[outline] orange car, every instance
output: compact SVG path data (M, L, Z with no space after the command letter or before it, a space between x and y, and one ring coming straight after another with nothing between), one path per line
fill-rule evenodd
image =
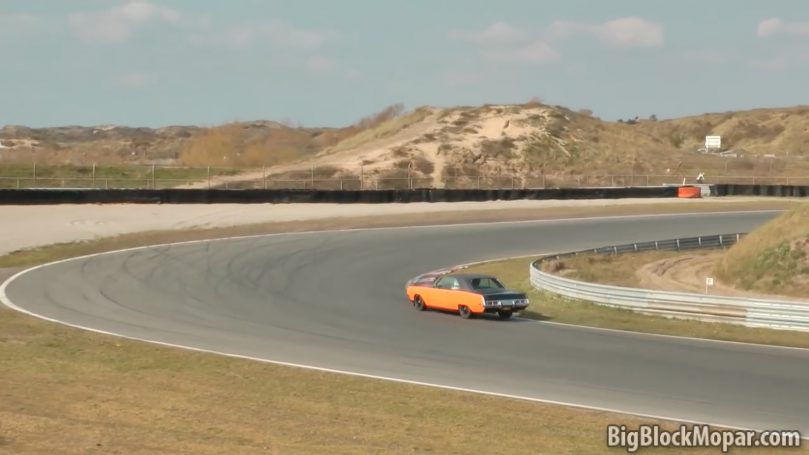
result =
M508 289L492 275L450 273L441 275L429 274L417 277L407 282L406 291L408 298L413 306L419 310L432 309L456 311L465 319L485 313L495 313L504 319L510 318L514 311L525 309L530 303L525 293Z

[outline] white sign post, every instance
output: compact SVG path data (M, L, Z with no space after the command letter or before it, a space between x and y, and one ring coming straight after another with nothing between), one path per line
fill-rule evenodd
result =
M706 278L705 287L705 294L708 294L709 285L711 287L715 286L714 285L714 278L710 277L708 277Z
M721 136L706 136L705 139L705 147L707 150L716 149L720 149L721 147Z

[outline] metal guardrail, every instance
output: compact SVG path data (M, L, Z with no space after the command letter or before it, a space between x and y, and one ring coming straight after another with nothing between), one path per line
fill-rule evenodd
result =
M705 248L720 248L734 245L744 234L739 233L705 236L611 246L543 257L531 263L529 267L531 285L537 289L554 293L571 298L579 299L603 305L631 310L642 313L675 318L694 319L707 322L721 322L756 327L809 331L809 302L731 297L702 294L661 291L588 283L570 279L542 271L540 263L585 253L614 254L660 250L683 250Z

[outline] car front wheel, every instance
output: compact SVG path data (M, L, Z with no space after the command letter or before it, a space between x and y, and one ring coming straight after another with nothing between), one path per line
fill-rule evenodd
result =
M419 296L415 296L414 301L413 303L415 308L420 311L426 310L425 309L425 305L423 299Z
M468 319L472 317L473 315L471 311L468 306L462 305L458 308L459 314L463 319Z

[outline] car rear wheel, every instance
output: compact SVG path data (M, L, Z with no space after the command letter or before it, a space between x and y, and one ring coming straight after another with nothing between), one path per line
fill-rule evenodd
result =
M468 307L464 305L460 305L458 309L459 313L460 316L464 319L468 319L472 317L473 315L471 311Z
M419 296L415 296L413 303L414 307L418 310L421 311L425 310L425 305L423 299Z
M512 316L513 312L511 311L505 310L501 310L499 311L498 312L498 316L502 319L508 319Z

